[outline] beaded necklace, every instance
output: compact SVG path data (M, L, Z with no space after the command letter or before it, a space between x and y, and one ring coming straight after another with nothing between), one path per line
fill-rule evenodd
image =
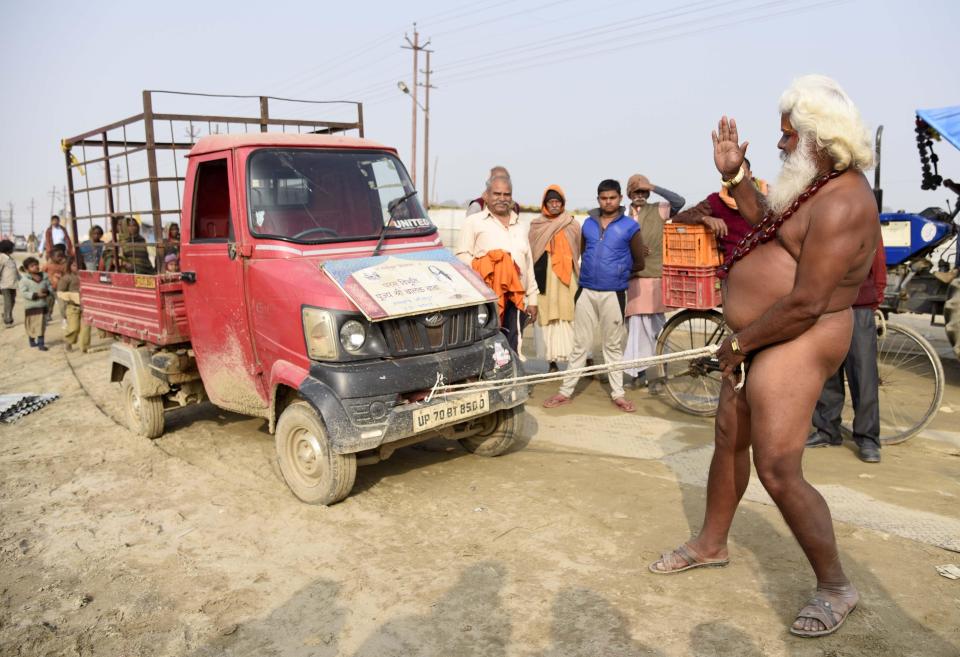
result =
M780 215L775 215L773 210L768 210L760 222L753 227L738 243L733 251L718 269L716 274L718 278L725 279L733 265L744 258L759 245L770 241L777 235L782 224L792 216L802 204L814 195L829 181L839 176L844 172L835 170L818 178L804 191L795 200L790 207Z

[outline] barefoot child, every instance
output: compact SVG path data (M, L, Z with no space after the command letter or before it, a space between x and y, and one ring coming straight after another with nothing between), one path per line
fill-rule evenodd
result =
M25 304L25 319L24 324L31 347L36 347L43 352L48 350L44 343L44 336L46 324L47 301L53 294L53 289L46 274L40 271L39 261L33 257L29 257L24 260L21 270L26 275L22 277L19 283L20 292Z
M65 307L67 327L64 333L64 349L71 352L79 337L81 351L86 352L89 345L89 330L85 331L81 321L82 313L80 302L80 281L78 271L78 265L74 258L69 258L67 268L67 273L62 276L57 287L57 296Z

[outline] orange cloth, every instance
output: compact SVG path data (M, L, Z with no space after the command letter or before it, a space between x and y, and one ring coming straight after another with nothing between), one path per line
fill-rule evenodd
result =
M569 287L573 271L573 262L574 258L570 243L564 231L557 231L554 236L547 245L546 250L551 256L552 269L562 283Z
M525 289L521 282L519 269L508 252L497 249L488 252L485 256L472 259L472 267L482 278L485 284L493 290L498 296L498 312L501 323L503 322L507 299L512 301L518 310L524 310Z
M728 189L721 186L719 194L722 201L730 208L737 211L737 205L735 200ZM766 196L768 192L768 185L763 179L754 178L753 181L760 193Z

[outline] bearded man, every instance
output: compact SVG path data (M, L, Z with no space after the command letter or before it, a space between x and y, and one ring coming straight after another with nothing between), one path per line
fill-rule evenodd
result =
M750 477L750 447L760 481L777 505L812 566L818 583L813 598L800 611L789 632L806 638L833 633L855 607L860 597L841 567L830 512L823 497L803 478L801 464L810 418L826 379L840 368L850 342L853 318L851 307L872 264L880 233L876 200L862 171L872 166L872 142L854 104L836 82L823 76L806 76L795 80L780 100L783 170L769 197L769 208L743 167L748 142L740 144L736 122L723 116L713 137L715 163L752 230L727 257L722 269L725 320L734 333L722 343L718 354L724 377L716 423L715 448L709 472L705 518L700 534L649 566L654 573L668 574L705 566L725 566L728 562L727 537L736 509ZM745 371L746 385L740 392L734 386L739 371Z

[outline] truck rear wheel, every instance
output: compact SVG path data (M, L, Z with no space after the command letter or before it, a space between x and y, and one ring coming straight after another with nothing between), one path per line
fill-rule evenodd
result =
M508 409L504 409L491 416L491 426L480 434L459 440L460 445L469 452L486 457L494 457L505 453L514 443L521 427L525 407L521 405Z
M952 280L948 293L947 300L944 305L945 330L949 341L956 355L960 358L960 278Z
M356 456L352 454L340 455L333 451L323 422L311 405L303 400L291 404L283 411L277 424L275 439L278 463L283 478L293 493L302 501L310 504L327 505L333 504L347 497L353 487L356 476Z
M141 436L152 439L161 436L164 430L163 402L162 397L143 397L137 391L134 379L134 373L128 369L123 376L121 383L121 403L126 415L128 428Z

